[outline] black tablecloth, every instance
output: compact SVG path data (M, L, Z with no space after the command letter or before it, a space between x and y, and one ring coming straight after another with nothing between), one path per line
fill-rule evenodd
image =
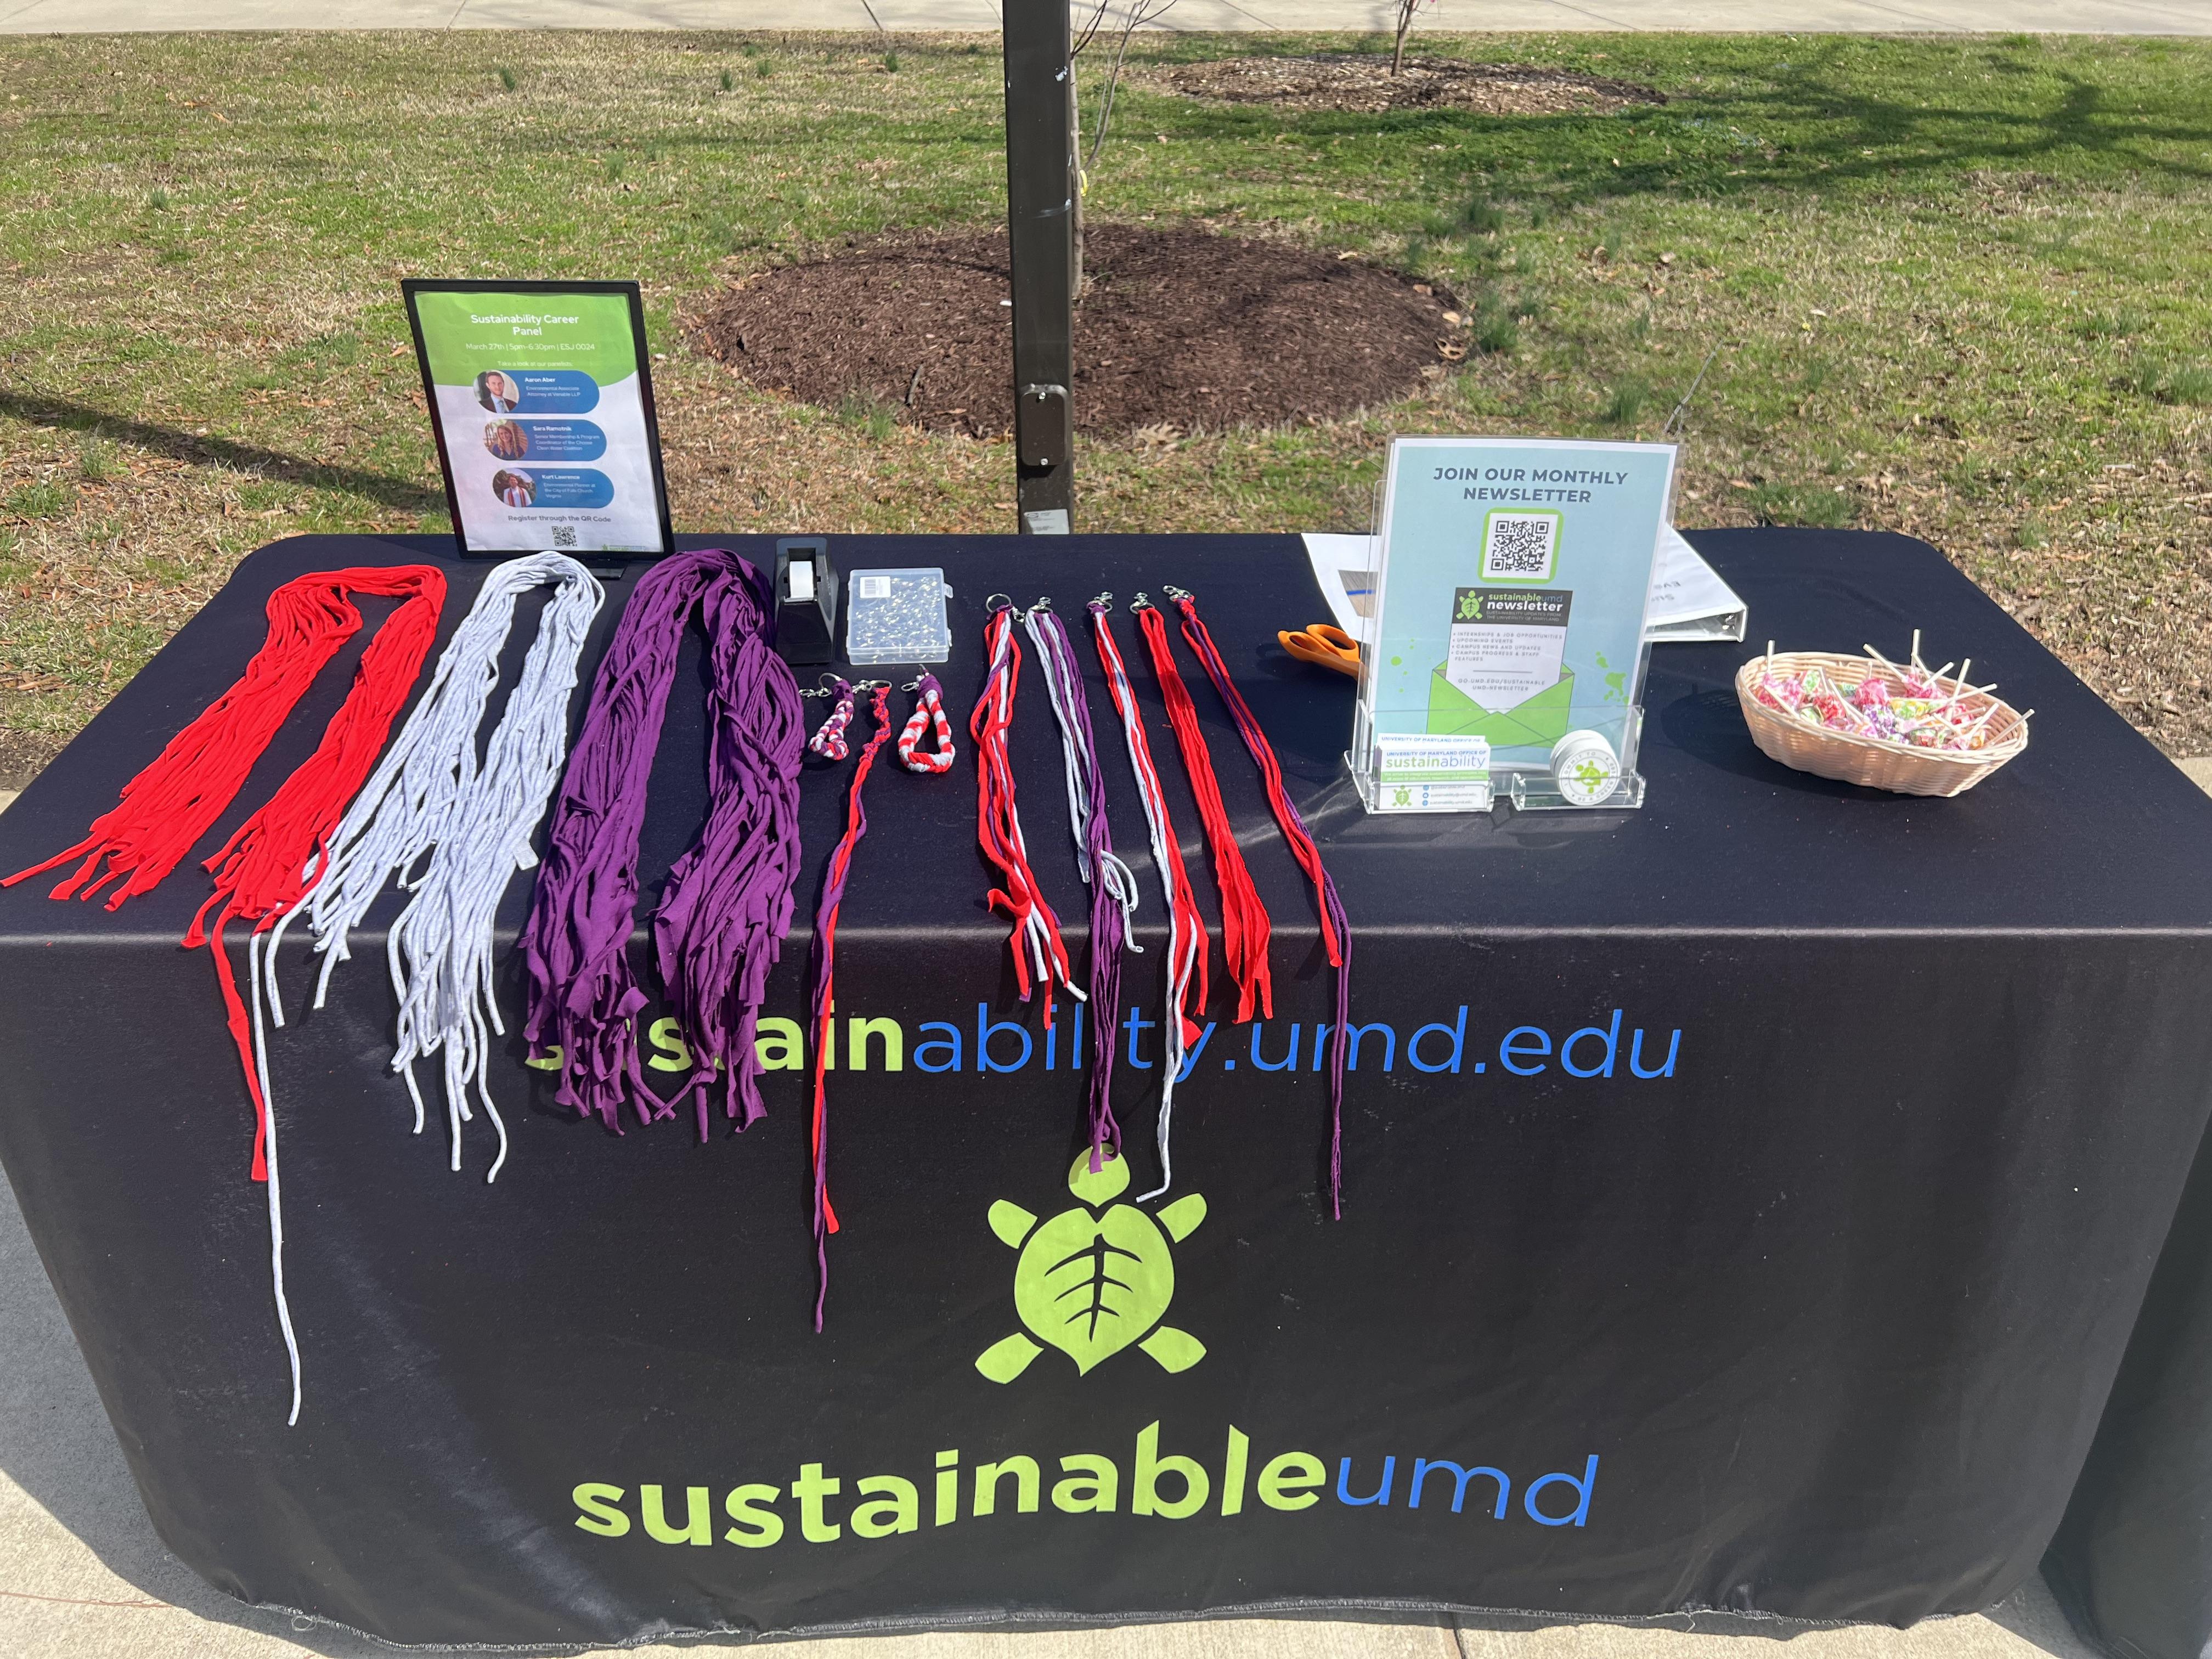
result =
M615 1641L665 1634L1350 1605L1647 1614L1703 1606L1895 1623L1990 1604L2035 1567L2079 1471L2212 1102L2212 899L2197 870L2212 804L1929 548L1894 536L1743 531L1696 537L1769 635L1797 648L1902 647L1913 626L2039 711L2027 753L1976 792L1948 803L1873 794L1780 769L1753 750L1727 687L1746 647L1660 647L1649 685L1643 812L1368 819L1341 775L1352 685L1283 657L1273 633L1325 615L1292 538L838 538L842 567L942 564L957 592L948 697L962 713L977 689L982 598L1194 587L1321 841L1358 940L1341 1222L1326 1218L1326 1091L1310 1045L1331 1005L1310 902L1224 714L1184 655L1241 840L1274 922L1275 1017L1233 1025L1218 959L1210 1035L1178 1097L1175 1192L1206 1205L1108 1218L1148 1265L1143 1319L1184 1333L1205 1357L1177 1370L1132 1345L1085 1370L1056 1350L1000 1383L974 1361L1018 1329L1016 1243L1091 1227L1067 1182L1081 1131L1083 1070L1012 996L1003 922L985 914L969 760L945 780L879 770L840 927L839 1017L886 1023L831 1079L836 1237L826 1332L812 1334L803 1072L772 1073L766 1121L702 1145L684 1116L617 1136L559 1111L513 1042L494 1079L515 1144L495 1186L478 1131L454 1176L436 1127L419 1140L396 1079L378 910L330 1001L276 1038L291 1304L304 1352L306 1410L289 1431L261 1193L246 1177L251 1125L206 957L175 946L205 887L193 866L117 914L46 900L42 882L0 893L0 1153L163 1538L219 1587L407 1641ZM0 867L66 846L256 648L270 589L310 568L434 557L450 569L449 634L476 586L437 540L300 538L263 550L0 820ZM1081 902L1048 710L1031 676L1015 739L1029 848L1081 957ZM643 867L662 871L701 821L703 707L687 665L657 763ZM1121 1018L1158 1018L1163 920L1129 775L1094 673L1116 838L1145 891ZM1125 1027L1115 1097L1138 1182L1150 1187L1157 1029ZM1121 629L1203 906L1215 900L1196 814L1126 612ZM349 651L289 725L210 846L309 751L350 667ZM843 770L806 780L805 911L838 823ZM802 1014L803 923L772 983L769 1014ZM287 942L282 974L298 998L305 946Z
M2201 1149L2094 1442L2057 1535L2045 1558L2045 1576L2077 1628L2124 1659L2198 1659L2212 1644L2212 1152Z

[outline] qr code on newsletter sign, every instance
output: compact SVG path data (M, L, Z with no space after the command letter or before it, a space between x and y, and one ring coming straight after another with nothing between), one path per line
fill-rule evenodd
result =
M574 526L567 525L556 525L551 527L551 538L554 548L562 550L574 549L577 544L577 533Z
M1481 577L1489 580L1549 581L1553 576L1560 515L1553 513L1515 513L1494 511L1486 516L1483 538Z

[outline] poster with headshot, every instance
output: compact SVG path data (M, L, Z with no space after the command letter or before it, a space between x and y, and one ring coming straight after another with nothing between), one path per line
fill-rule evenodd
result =
M464 554L498 554L550 550L660 556L673 548L640 295L636 283L410 280L403 283L457 537Z

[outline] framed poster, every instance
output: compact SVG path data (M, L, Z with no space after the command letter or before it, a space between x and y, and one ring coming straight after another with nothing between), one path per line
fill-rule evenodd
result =
M547 550L665 556L673 548L640 290L636 283L407 279L403 285L456 535L463 555L495 555Z
M1372 810L1485 810L1496 776L1553 775L1571 736L1611 768L1606 794L1617 805L1641 802L1634 774L1647 612L1655 557L1668 512L1675 451L1672 445L1569 440L1411 436L1393 441L1386 469L1371 642L1364 655L1352 764ZM1409 797L1424 780L1453 786Z

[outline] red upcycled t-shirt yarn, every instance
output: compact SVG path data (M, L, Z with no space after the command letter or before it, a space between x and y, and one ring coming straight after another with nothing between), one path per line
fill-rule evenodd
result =
M353 594L393 598L402 601L363 653L349 691L313 752L205 863L216 883L183 941L188 948L210 942L232 1031L257 1118L252 1177L265 1180L265 1119L245 1010L221 940L223 926L234 917L252 921L258 932L299 900L319 873L325 843L372 768L433 644L446 592L444 574L429 565L314 572L279 586L268 601L269 635L238 681L169 743L157 758L125 786L118 805L93 823L86 840L0 884L9 885L83 854L83 864L52 891L55 898L91 898L111 880L122 879L106 903L111 910L161 883L228 807L263 753L320 672L363 623Z
M1159 611L1140 594L1133 605L1206 832L1221 903L1224 957L1237 988L1237 1023L1251 1020L1256 1005L1262 1018L1272 1018L1272 985L1268 958L1271 928L1267 913L1256 891L1228 817L1192 698L1175 665L1166 624Z
M834 1037L836 934L853 854L869 828L862 793L878 755L890 734L888 708L889 682L878 681L865 685L872 694L872 734L860 750L848 793L846 828L827 865L814 927L811 1020L813 1030L810 1138L814 1237L817 1260L817 1294L814 1311L815 1330L823 1328L828 1276L826 1239L840 1229L827 1189L826 1078Z
M1335 972L1335 1014L1330 1067L1331 1130L1330 1186L1333 1213L1340 1219L1342 1096L1349 1042L1350 932L1334 884L1326 871L1316 847L1286 788L1278 759L1199 613L1194 597L1179 589L1166 590L1181 615L1183 635L1230 713L1260 773L1278 824L1314 890L1326 956Z
M998 870L1005 884L990 889L988 902L1013 919L1009 943L1019 1000L1028 1001L1034 983L1043 990L1043 1025L1050 1030L1054 1020L1054 988L1056 984L1080 1002L1085 993L1075 987L1054 912L1042 893L1028 860L1018 814L1009 748L1022 657L1012 628L1013 606L1000 594L986 602L987 678L969 721L978 775L978 842L985 855Z

